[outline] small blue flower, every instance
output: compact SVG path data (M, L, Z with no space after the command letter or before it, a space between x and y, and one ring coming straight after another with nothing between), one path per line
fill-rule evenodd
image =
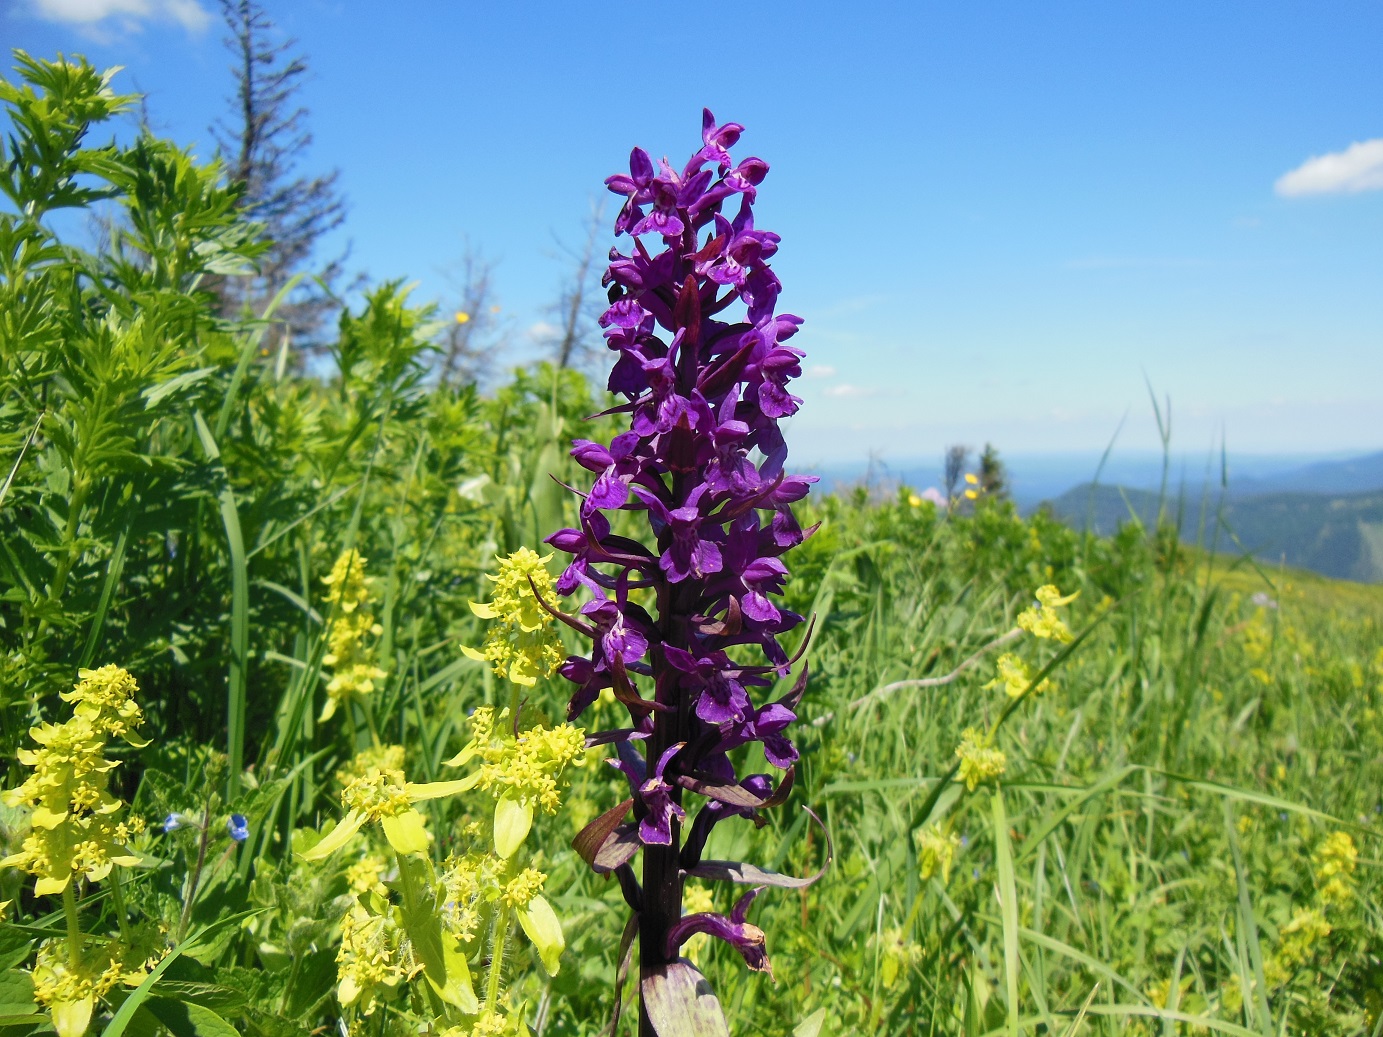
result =
M184 826L187 822L187 818L182 814L177 812L173 812L168 815L162 823L162 830L166 833L172 832Z
M249 834L248 821L244 815L235 812L227 821L227 830L232 839L237 843L245 841Z

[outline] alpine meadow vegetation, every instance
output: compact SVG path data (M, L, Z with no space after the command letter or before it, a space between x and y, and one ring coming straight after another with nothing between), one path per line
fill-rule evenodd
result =
M226 280L251 277L270 247L225 168L119 120L136 100L82 59L15 56L0 91L0 682L0 1036L480 1037L484 1035L1250 1035L1383 1034L1383 923L1378 900L1383 771L1383 594L1186 545L1170 514L1101 539L1012 506L995 450L967 476L963 451L945 493L821 493L787 466L795 378L810 335L769 263L781 242L755 220L774 205L765 160L732 156L746 130L705 113L690 161L678 167L637 150L606 186L618 196L602 328L610 366L602 382L546 362L515 370L489 392L437 371L456 321L387 280L342 303L327 366L304 366L278 316L299 282L288 281L256 312L226 313Z

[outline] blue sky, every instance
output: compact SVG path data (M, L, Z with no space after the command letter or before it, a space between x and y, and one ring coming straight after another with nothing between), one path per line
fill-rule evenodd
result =
M496 262L495 284L521 360L564 276L553 237L577 243L587 207L635 143L680 162L699 142L700 106L748 126L737 153L760 155L772 165L755 217L784 238L774 266L786 286L781 307L805 317L806 405L789 432L801 457L822 461L936 456L945 443L992 441L1008 454L1102 450L1126 414L1120 448L1151 448L1157 441L1145 380L1172 401L1176 445L1197 452L1225 439L1234 453L1318 453L1383 449L1383 62L1383 5L1376 2L868 3L761 2L753 5L372 3L278 0L270 10L311 59L312 167L341 169L353 263L374 278L415 278L421 298L445 293L444 271L471 245ZM207 131L230 87L213 0L0 0L0 42L47 56L61 49L127 68L122 84L145 91L157 126L208 154Z

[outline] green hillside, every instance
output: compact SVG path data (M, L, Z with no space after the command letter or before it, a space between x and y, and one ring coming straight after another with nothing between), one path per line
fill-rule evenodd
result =
M1273 493L1221 501L1196 497L1170 498L1161 504L1167 516L1179 526L1184 540L1202 542L1223 551L1246 551L1267 562L1310 570L1328 576L1362 582L1383 582L1383 492L1344 495ZM1087 484L1068 491L1050 504L1054 514L1078 528L1088 527L1105 536L1134 519L1146 526L1153 525L1159 510L1159 495L1146 491Z

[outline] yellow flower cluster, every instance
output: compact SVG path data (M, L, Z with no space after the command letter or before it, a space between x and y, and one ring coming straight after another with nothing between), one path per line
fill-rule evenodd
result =
M1280 944L1275 957L1283 967L1283 972L1299 967L1308 961L1316 944L1332 933L1332 926L1326 921L1320 908L1304 908L1296 911L1290 921L1280 931Z
M553 580L545 566L553 555L539 556L529 548L522 548L505 558L499 558L499 574L486 576L496 585L489 604L471 603L472 611L480 618L495 621L481 650L463 646L463 653L474 660L490 663L497 676L526 687L535 686L538 678L551 676L566 658L566 650L553 626L554 618L541 607L534 593L534 586L545 600L553 595Z
M1318 887L1319 898L1327 905L1342 905L1348 903L1354 895L1354 883L1353 874L1357 865L1358 851L1350 835L1338 830L1325 838L1313 855L1314 874Z
M1078 596L1079 591L1063 597L1055 586L1048 584L1037 589L1035 604L1018 615L1017 626L1039 638L1056 640L1062 643L1070 643L1074 637L1056 610L1068 604Z
M500 896L504 904L513 908L525 907L541 892L546 880L546 875L530 867L523 870L504 886Z
M351 891L358 896L369 893L385 896L388 891L383 879L388 869L388 864L383 858L371 854L349 866L346 871L346 881Z
M340 703L353 696L364 696L374 692L377 682L388 676L376 663L374 646L366 644L366 636L379 637L383 631L368 608L371 601L371 581L364 576L367 560L354 549L341 553L323 582L328 588L327 601L333 607L334 617L328 635L328 652L323 658L323 664L332 668L332 675L327 685L327 700L320 719L324 721L334 715Z
M1036 672L1020 657L1013 653L1004 653L996 661L998 676L985 685L985 690L1002 686L1009 698L1018 698L1027 690ZM1050 678L1046 678L1033 690L1037 695L1053 689L1054 685Z
M920 871L921 878L925 881L939 874L944 885L949 883L949 876L955 859L961 846L961 839L953 833L945 832L939 823L934 823L919 832L917 837Z
M527 1034L527 1027L523 1024L521 1016L507 1014L502 1011L485 1008L471 1026L455 1026L442 1031L441 1037L511 1037L511 1035Z
M967 728L962 734L962 741L954 752L960 763L957 780L963 782L969 791L974 791L980 784L1001 776L1005 771L1007 762L1005 753L991 745L988 736L974 728Z
M449 763L460 766L475 758L481 761L475 784L500 798L509 797L529 807L537 806L549 814L555 813L560 803L560 793L565 784L565 772L569 766L582 766L585 760L585 741L582 729L563 723L551 728L538 723L515 734L509 721L510 712L507 708L496 715L491 707L478 707L469 718L473 733L472 741Z
M341 927L341 944L336 958L338 966L338 999L343 1006L350 1007L358 1002L361 1013L367 1016L402 983L410 981L424 968L417 960L402 928L393 917L392 911L377 915L357 902L343 919Z
M403 768L405 752L401 746L382 746L364 750L336 774L342 784L341 801L347 812L335 828L300 856L308 860L321 860L340 849L367 823L379 822L390 845L398 854L419 854L427 851L431 838L425 827L425 818L413 805L418 802L454 794L470 787L467 781L420 783L407 782Z
M880 974L885 989L892 989L900 975L923 958L923 948L910 940L902 928L891 928L880 933L878 940L880 956Z
M36 877L35 895L61 894L76 875L95 882L105 878L115 864L132 865L139 861L122 845L130 830L114 817L123 804L108 792L109 772L118 765L104 757L105 744L113 734L136 746L144 745L134 733L143 717L132 696L138 689L134 679L120 667L106 666L96 670L81 670L79 683L61 698L74 704L74 715L62 724L43 723L29 730L39 749L18 749L18 760L33 771L22 785L3 794L5 805L31 808L31 831L18 852L0 860L0 867L21 867Z

